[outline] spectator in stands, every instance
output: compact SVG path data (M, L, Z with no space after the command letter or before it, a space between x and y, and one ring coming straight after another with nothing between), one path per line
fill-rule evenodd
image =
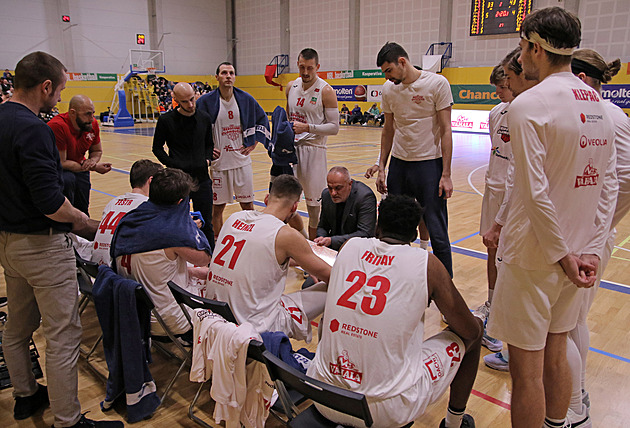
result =
M370 109L366 111L363 117L362 123L365 127L370 119L373 119L375 124L377 119L380 115L380 112L378 108L376 103L374 103L370 108Z
M2 91L2 96L0 104L1 104L9 100L12 96L12 92L6 92Z
M355 106L351 112L351 114L348 121L349 124L360 123L361 123L363 116L363 114L360 107L356 103Z
M340 112L340 124L342 118L344 119L344 123L348 124L348 120L350 112L346 104L342 104L342 106Z
M5 70L2 77L5 78L13 85L13 77L11 73L8 69L5 69Z
M59 111L56 105L50 112L40 112L38 116L46 123L47 123L59 114Z
M2 77L1 79L0 77L0 85L2 92L8 92L12 90L12 85L8 80L6 77Z

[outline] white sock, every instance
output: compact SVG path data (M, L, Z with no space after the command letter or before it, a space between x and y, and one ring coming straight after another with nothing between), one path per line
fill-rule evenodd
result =
M428 249L429 243L431 241L427 240L424 240L420 239L420 248L422 248L426 250Z
M445 420L445 428L460 428L462 422L465 409L460 410L454 410L449 406L447 410L447 414Z
M545 418L544 423L544 427L547 428L561 428L564 426L565 422L565 418L561 419L553 419L546 417Z
M582 373L581 358L577 346L570 336L567 340L566 354L571 374L572 384L572 390L569 408L578 415L584 414L584 410L582 400L581 373Z

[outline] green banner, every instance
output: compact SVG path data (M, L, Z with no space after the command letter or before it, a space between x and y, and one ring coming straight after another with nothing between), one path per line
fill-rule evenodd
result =
M113 73L97 73L97 80L100 81L117 81L117 74Z
M384 76L383 72L379 69L375 69L371 70L354 70L353 78L380 78L384 77Z
M496 94L494 85L451 85L452 96L455 104L474 104L495 105L501 102Z

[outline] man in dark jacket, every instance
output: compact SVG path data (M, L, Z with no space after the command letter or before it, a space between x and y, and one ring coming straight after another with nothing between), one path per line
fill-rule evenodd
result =
M327 176L327 189L323 190L321 198L322 208L317 231L318 237L313 241L321 246L326 246L338 251L345 241L353 237L373 237L375 233L376 217L376 198L372 190L365 184L352 180L348 170L344 167L332 167Z

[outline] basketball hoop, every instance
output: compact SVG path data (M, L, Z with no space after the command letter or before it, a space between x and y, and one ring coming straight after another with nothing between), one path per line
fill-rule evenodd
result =
M147 74L154 75L156 74L156 71L157 69L153 67L147 67Z

